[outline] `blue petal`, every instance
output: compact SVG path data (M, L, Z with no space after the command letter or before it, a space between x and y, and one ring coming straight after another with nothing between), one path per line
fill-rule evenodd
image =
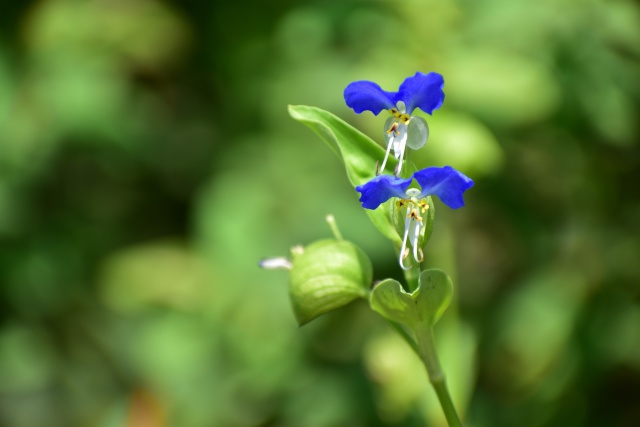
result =
M395 92L387 92L383 90L376 83L369 81L357 81L350 84L345 88L344 95L345 101L347 105L359 114L366 110L371 111L374 115L378 115L383 110L396 107L394 101L396 94Z
M431 167L415 172L413 176L420 185L422 189L419 197L426 197L430 195L436 195L448 206L453 209L456 209L464 206L463 193L475 184L469 177L449 166L444 167Z
M360 201L364 208L373 210L392 197L397 197L401 198L406 196L406 191L413 178L404 179L398 178L388 175L379 175L361 186L357 186L356 190L361 193Z
M411 114L416 107L429 114L432 114L433 110L440 108L444 100L444 94L443 90L444 82L443 76L434 72L427 74L417 72L415 75L404 80L399 89L397 96L396 101L401 100L405 103L407 114Z

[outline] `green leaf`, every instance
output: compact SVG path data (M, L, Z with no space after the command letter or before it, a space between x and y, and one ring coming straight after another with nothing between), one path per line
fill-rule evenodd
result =
M444 271L437 269L430 269L422 272L419 277L418 300L419 305L428 316L424 318L429 324L433 325L438 321L449 305L451 301L453 292L453 287L451 279Z
M341 307L358 298L366 298L372 282L373 272L370 260L362 250L350 242L342 240L323 240L314 243L301 250L293 252L292 268L290 272L290 285L289 290L294 313L301 326L323 314Z
M386 279L377 284L372 291L370 298L370 305L373 310L377 312L390 321L400 323L407 326L412 325L417 319L414 308L415 302L413 298L413 294L409 294L404 290L399 282L393 279Z
M407 293L402 287L400 283L392 279L388 279L381 282L371 291L370 300L371 308L390 321L401 323L413 331L433 326L440 318L448 306L451 300L453 289L451 280L447 274L440 270L433 269L423 271L420 276L418 289L411 293Z
M289 106L289 114L296 120L306 125L319 135L344 162L349 180L354 187L365 183L375 177L376 163L383 160L385 153L384 149L358 130L329 112L315 107L298 105L299 106ZM383 204L377 210L366 210L373 223L383 235L395 241L401 240L391 222L387 204ZM393 169L398 162L394 157L390 156L388 163L390 164L389 168Z

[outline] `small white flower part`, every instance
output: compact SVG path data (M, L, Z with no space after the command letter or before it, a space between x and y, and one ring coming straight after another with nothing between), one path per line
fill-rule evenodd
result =
M406 107L404 101L398 101L396 107L389 110L392 116L386 120L384 126L385 136L387 139L387 149L380 171L384 171L391 149L393 149L394 157L399 160L394 173L397 177L401 172L404 155L407 146L413 149L418 149L425 145L428 137L428 127L426 122L422 117L406 115Z
M259 267L265 269L282 269L291 270L292 264L290 260L284 257L276 257L272 258L267 258L259 261Z
M405 217L405 226L401 250L399 256L399 264L405 271L411 268L405 266L403 262L411 252L415 261L420 264L424 259L424 255L419 243L420 237L424 231L426 225L424 220L421 215L425 213L429 207L425 199L419 200L420 190L416 189L408 189L406 192L407 198L401 199L397 202L398 208ZM411 251L407 246L408 241Z

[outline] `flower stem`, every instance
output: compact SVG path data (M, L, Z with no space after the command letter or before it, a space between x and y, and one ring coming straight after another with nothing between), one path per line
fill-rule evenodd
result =
M448 423L449 427L463 427L458 416L446 384L446 379L439 362L435 347L432 328L430 327L421 327L416 329L416 336L419 355L426 368L431 383L435 390Z
M336 240L344 240L335 220L335 218L332 214L328 214L325 219L329 226Z
M406 331L405 331L401 325L397 323L390 320L387 320L390 326L395 330L396 330L401 337L405 339L405 340L418 355L419 351L417 344L411 335Z
M404 273L405 280L407 281L408 287L408 291L411 293L418 289L419 285L420 267L418 264L414 264L409 270L405 270Z

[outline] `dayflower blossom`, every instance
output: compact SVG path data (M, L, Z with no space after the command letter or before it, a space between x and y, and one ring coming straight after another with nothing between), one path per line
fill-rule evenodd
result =
M424 232L426 224L422 216L428 210L428 205L425 199L432 195L438 196L443 203L453 209L464 207L463 193L474 185L473 181L469 177L449 166L443 167L430 167L417 171L410 177L406 179L399 178L388 175L378 175L363 185L355 187L357 191L361 193L360 201L365 209L374 210L381 204L393 197L398 199L396 205L405 218L404 233L399 258L400 265L404 270L409 268L404 266L403 261L408 255L407 240L411 246L414 260L418 263L423 262L423 253L419 241ZM422 189L408 188L414 178Z
M385 121L384 129L387 140L387 150L380 171L384 170L391 148L399 164L394 172L396 176L400 174L406 147L418 149L425 145L428 135L428 127L426 122L422 117L412 115L415 108L419 108L426 113L430 114L441 106L444 100L444 94L443 90L444 82L443 76L434 72L426 74L418 72L413 76L406 78L397 92L386 92L376 83L369 81L357 81L348 85L344 92L345 103L358 114L364 111L370 111L377 116L384 108L391 113L391 117Z

